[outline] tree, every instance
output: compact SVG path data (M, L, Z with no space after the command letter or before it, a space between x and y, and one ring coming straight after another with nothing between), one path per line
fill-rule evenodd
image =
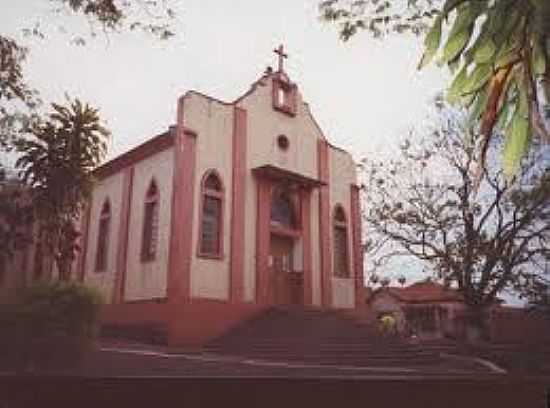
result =
M32 225L32 208L20 183L0 177L0 264L13 256L16 252L32 242L32 235L30 232Z
M543 106L550 104L550 2L543 0L405 0L397 1L360 0L327 0L319 3L323 20L339 23L341 39L348 40L360 30L365 30L375 37L382 37L392 32L421 34L426 32L424 54L419 64L419 69L425 67L439 54L438 64L448 66L455 76L448 90L448 100L469 108L472 116L479 124L479 169L484 168L487 150L495 130L503 130L506 136L503 148L503 165L506 175L509 179L519 171L521 159L527 155L533 135L550 141L550 133L542 113ZM478 184L482 173L477 173Z
M67 278L70 273L70 265L77 249L75 241L79 234L74 224L78 213L91 188L91 172L105 154L106 145L103 139L108 133L100 123L98 111L76 100L67 108L53 103L54 113L44 117L38 108L43 106L38 92L28 86L24 73L24 66L29 50L19 42L0 33L0 155L15 149L22 155L17 165L23 170L24 179L29 185L36 218L41 227L38 240L45 243L56 262L62 278ZM106 35L124 30L142 30L160 39L167 39L174 35L170 25L176 18L175 12L169 5L169 0L129 0L125 1L105 0L50 0L55 15L59 16L66 11L73 18L81 18L87 34L72 32L71 42L84 46L86 36L96 37L99 30ZM2 234L0 246L8 248L13 240L13 232L24 229L24 225L10 225ZM46 35L38 24L31 29L23 28L24 34L45 40ZM1 209L0 216L14 215L16 209L6 202ZM10 217L10 222L21 221L20 217ZM5 173L4 164L0 162L0 174ZM13 251L7 251L3 254L10 256Z
M549 281L543 267L550 258L550 168L532 165L522 167L519 181L511 184L498 169L483 169L484 176L478 194L474 190L475 181L470 168L477 162L479 152L470 142L474 137L463 136L468 128L460 127L464 120L451 114L421 145L414 147L405 142L401 147L401 159L364 163L366 186L364 193L367 210L364 216L371 238L385 240L386 244L377 259L379 266L400 256L412 257L430 266L439 280L456 287L462 292L476 323L482 326L485 313L503 291L511 291L527 297Z
M50 0L55 17L67 13L74 19L81 18L85 33L72 33L71 40L74 44L82 45L86 44L86 37L96 37L100 31L106 35L124 30L142 30L157 38L167 39L175 35L171 25L177 17L174 9L170 7L170 0L128 0L124 1L106 0ZM32 122L39 120L39 114L35 109L42 104L37 91L28 86L24 73L24 65L29 52L27 48L15 40L0 33L0 152L12 149L14 141L24 136L28 128L32 126ZM42 31L41 26L37 24L31 28L25 27L21 30L28 36L37 37L44 41L47 34Z
M66 107L52 103L52 111L45 120L35 123L30 130L33 138L18 140L17 149L21 155L16 164L22 179L29 187L36 220L39 226L38 239L56 263L61 279L66 280L70 275L70 268L77 248L75 242L78 236L75 224L86 202L90 197L93 182L92 171L102 160L107 150L106 139L110 133L102 126L98 111L82 103L78 100L74 100Z

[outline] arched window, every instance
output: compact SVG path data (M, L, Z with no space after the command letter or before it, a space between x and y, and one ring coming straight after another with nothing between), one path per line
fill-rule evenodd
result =
M222 256L223 251L222 244L223 207L224 197L224 190L222 182L215 169L206 172L202 182L201 191L201 212L199 242L199 255L201 256L218 258Z
M295 226L295 219L293 205L290 195L285 189L275 189L272 196L271 215L271 224L277 226L291 228Z
M159 201L159 192L155 181L152 180L146 193L145 201L141 252L141 260L144 262L150 261L155 259L158 239Z
M95 268L96 272L101 272L105 271L107 267L108 245L110 231L111 209L110 203L108 199L106 199L103 204L100 215L99 219L98 234L97 238L96 255L96 259Z
M348 243L347 222L345 212L341 206L337 206L334 211L333 226L333 271L335 276L345 278L349 278L348 248Z

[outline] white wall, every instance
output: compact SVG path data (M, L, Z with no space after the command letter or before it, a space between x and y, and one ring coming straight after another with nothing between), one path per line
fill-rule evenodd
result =
M186 95L184 107L184 122L185 126L197 132L196 149L195 185L193 201L194 211L191 272L191 296L225 300L229 298L230 276L231 227L232 167L233 107L218 102L195 93L190 93ZM223 259L209 259L198 256L200 208L201 200L201 182L204 175L209 169L215 169L221 177L225 194L223 213Z
M320 249L319 217L319 192L317 189L312 191L311 200L311 232L312 254L312 303L317 306L321 306L321 272Z
M356 182L356 166L350 154L336 148L330 147L329 152L330 184L330 244L332 249L334 248L333 231L333 221L334 211L337 205L341 205L345 211L347 222L347 230L348 268L350 272L349 279L336 278L332 277L332 288L333 306L338 308L347 307L351 308L355 306L354 297L355 297L354 282L355 271L353 267L353 258L354 254L353 247L351 217L351 190L350 186Z
M122 216L121 211L123 184L123 173L119 172L97 182L93 190L91 205L90 222L88 228L88 245L85 263L85 283L97 287L101 292L106 302L111 302L115 283L117 257L120 223ZM108 197L111 208L111 216L108 237L108 244L106 264L107 266L105 270L101 272L96 272L95 266L98 238L99 218L103 204Z
M153 155L134 165L133 185L130 209L129 236L126 271L125 301L141 300L165 297L166 295L170 245L171 227L172 194L173 186L173 160L174 154L173 149L169 148ZM147 262L141 262L141 251L145 202L146 193L153 177L158 188L160 201L159 205L159 225L157 246L155 259Z

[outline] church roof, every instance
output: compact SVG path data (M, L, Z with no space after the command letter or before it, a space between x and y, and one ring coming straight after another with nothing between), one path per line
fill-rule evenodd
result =
M167 131L156 136L107 162L94 170L93 175L101 179L113 174L128 166L133 164L169 147L173 144L174 139L170 131Z
M375 297L378 294L387 293L394 297L398 300L405 303L443 302L462 302L464 299L462 294L455 289L448 288L441 284L429 281L420 281L412 284L406 287L393 287L381 288L375 291L371 299Z

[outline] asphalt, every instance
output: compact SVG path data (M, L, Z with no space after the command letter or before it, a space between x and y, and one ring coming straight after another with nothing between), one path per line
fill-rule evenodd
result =
M451 356L442 356L442 364L437 367L397 367L311 364L292 361L270 361L244 356L234 356L142 344L117 341L103 341L95 351L89 355L79 369L51 370L42 370L40 374L81 376L88 377L130 377L134 378L147 377L210 378L222 377L285 378L346 378L407 379L430 378L495 378L501 376L506 372L489 367L476 359Z

